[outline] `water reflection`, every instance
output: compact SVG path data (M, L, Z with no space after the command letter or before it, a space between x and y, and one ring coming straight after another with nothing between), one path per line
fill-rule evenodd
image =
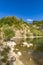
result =
M34 46L26 47L28 46L23 46L23 43L24 42L22 41L19 43L22 43L22 44L21 44L17 44L14 48L14 52L17 54L19 52L21 52L22 53L20 57L18 58L26 65L43 65L43 38L36 38L30 39L32 38L28 38L25 40L24 41L25 42L29 43L28 44L32 43L33 45Z

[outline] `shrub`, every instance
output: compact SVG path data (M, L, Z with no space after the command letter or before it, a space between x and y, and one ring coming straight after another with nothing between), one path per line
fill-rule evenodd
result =
M4 38L5 40L9 40L15 35L13 30L11 28L8 28L4 29Z

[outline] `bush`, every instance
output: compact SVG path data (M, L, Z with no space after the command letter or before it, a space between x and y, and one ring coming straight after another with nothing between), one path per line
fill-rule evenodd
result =
M5 40L9 40L15 35L13 30L11 28L8 28L4 29L4 38Z

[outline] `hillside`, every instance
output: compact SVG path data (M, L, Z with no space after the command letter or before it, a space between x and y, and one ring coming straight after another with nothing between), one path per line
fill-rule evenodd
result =
M18 38L23 37L24 39L24 36L29 32L27 32L29 28L28 24L25 22L24 23L22 19L20 19L20 20L15 17L7 17L0 19L0 39L4 40L8 40L14 37ZM26 30L27 33L25 33ZM30 35L30 34L31 33L27 34Z
M10 17L9 15L9 17L5 17L0 19L0 39L7 40L8 40L15 37L18 38L22 37L23 38L33 36L43 36L43 21L32 21L34 22L30 24L30 23L25 22L21 19L19 19L14 16Z
M43 21L33 21L32 23L28 23L22 20L23 19L17 19L19 18L12 16L14 17L5 17L0 19L0 65L26 65L30 64L31 65L31 64L36 65L39 63L35 63L34 59L33 58L33 54L32 56L33 51L31 50L38 51L43 51L43 38L35 38L37 39L33 38L39 36L39 37L43 36ZM36 57L37 59L37 56Z

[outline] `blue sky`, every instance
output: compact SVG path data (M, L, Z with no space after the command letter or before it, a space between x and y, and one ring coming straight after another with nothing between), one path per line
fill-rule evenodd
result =
M0 18L6 16L17 16L18 18L22 17L23 19L28 21L28 20L32 21L30 20L43 20L43 0L0 0Z

